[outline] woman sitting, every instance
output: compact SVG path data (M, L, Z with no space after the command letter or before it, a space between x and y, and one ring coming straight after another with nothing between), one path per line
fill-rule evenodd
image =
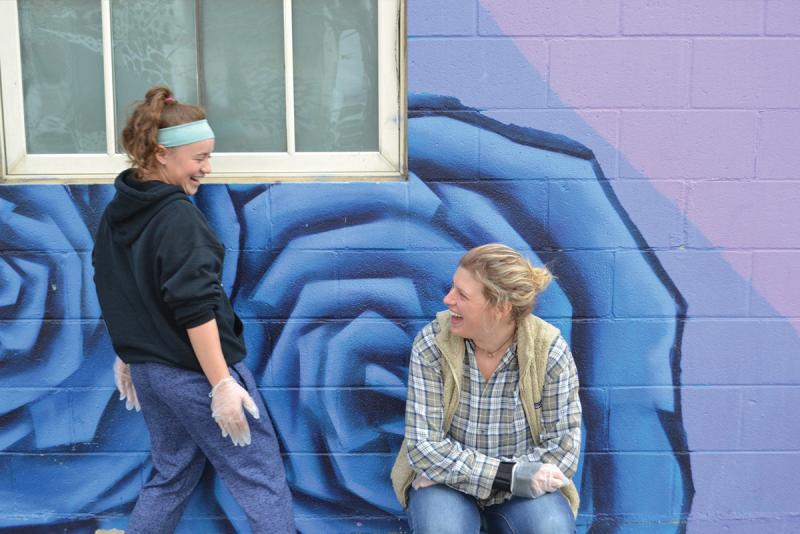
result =
M405 439L392 472L393 485L414 533L478 533L482 526L491 533L551 533L574 532L579 497L571 479L577 468L580 449L581 412L577 372L569 347L557 328L531 314L537 295L547 286L552 276L546 268L534 268L522 255L505 245L491 244L471 249L461 260L443 302L448 308L422 329L414 341L410 357Z

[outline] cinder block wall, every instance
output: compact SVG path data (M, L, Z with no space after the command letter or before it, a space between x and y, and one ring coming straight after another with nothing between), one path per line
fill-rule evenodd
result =
M401 436L408 348L415 333L437 310L459 256L467 248L488 241L503 241L550 265L559 278L541 299L538 312L561 328L573 347L581 375L586 432L582 462L580 531L663 532L792 532L800 528L795 480L800 458L800 273L800 144L800 3L793 0L607 0L554 2L535 0L409 0L409 182L390 184L322 184L205 186L197 200L227 246L224 284L245 322L249 359L280 436L302 532L387 532L408 531L386 478ZM140 414L126 412L115 396L111 366L113 356L94 295L89 254L99 214L114 193L111 186L52 186L0 186L0 527L10 532L47 531L91 532L98 527L121 527L149 471L147 434ZM180 532L244 531L245 519L220 482L208 472L188 508Z
M422 8L423 2L410 2L411 90L451 94L498 120L565 134L592 147L620 201L687 302L679 367L683 416L695 492L688 521L690 532L750 531L760 528L789 532L798 529L798 492L792 485L800 464L800 418L793 408L800 394L800 284L797 280L800 269L800 186L798 182L800 109L800 3L789 0L642 1L626 0L553 2L512 0L484 0L468 8L459 2L439 2L440 8ZM612 321L629 314L646 316L653 312L650 304L625 289L631 281L624 252L614 254ZM629 401L629 391L612 389L610 395Z

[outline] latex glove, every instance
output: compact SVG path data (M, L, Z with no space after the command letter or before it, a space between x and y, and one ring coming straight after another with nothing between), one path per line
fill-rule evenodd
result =
M135 409L138 413L141 409L131 375L130 366L117 357L114 364L114 373L116 386L120 394L119 400L126 400L126 409L131 410Z
M251 438L249 426L243 408L249 412L255 420L260 418L259 410L252 398L245 389L229 376L216 384L210 393L212 416L221 429L223 438L230 436L235 446L244 446L251 444Z
M545 463L533 462L523 462L515 465L513 470L511 486L511 491L513 495L531 498L537 498L547 493L555 491L570 482L567 478L555 465Z

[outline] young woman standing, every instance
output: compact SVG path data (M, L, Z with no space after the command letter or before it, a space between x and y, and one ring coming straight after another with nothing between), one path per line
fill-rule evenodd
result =
M202 108L178 102L168 88L157 86L150 89L130 117L122 135L123 145L133 165L115 179L116 194L105 210L96 237L93 258L97 294L117 358L114 367L117 386L129 409L141 407L150 434L153 474L140 493L126 532L173 532L208 459L247 516L254 532L295 533L290 496L275 432L251 374L242 361L245 356L242 327L221 284L224 248L201 212L190 201L208 172L215 139Z

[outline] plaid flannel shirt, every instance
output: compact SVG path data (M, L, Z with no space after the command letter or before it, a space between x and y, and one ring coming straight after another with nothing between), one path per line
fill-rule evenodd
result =
M409 368L409 380L406 416L406 437L409 441L409 462L419 475L438 483L442 483L476 497L482 507L503 502L512 496L509 492L491 490L500 461L515 461L544 462L554 464L570 479L577 469L580 443L581 408L577 393L578 387L577 371L569 348L563 337L557 336L549 350L540 414L541 446L535 447L519 394L519 371L515 341L506 352L488 382L478 370L472 341L467 340L463 375L459 401L448 434L443 433L443 356L434 342L439 329L435 320L423 328L414 341Z

